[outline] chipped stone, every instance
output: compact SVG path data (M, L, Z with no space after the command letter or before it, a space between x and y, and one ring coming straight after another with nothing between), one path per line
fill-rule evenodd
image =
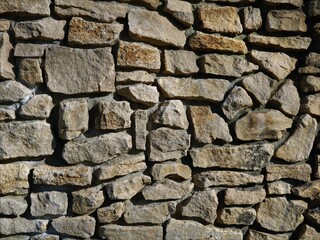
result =
M300 197L305 198L307 198L311 200L320 200L320 180L317 180L309 182L307 184L293 188L292 191L293 194Z
M309 93L313 93L320 92L320 78L311 75L309 76L303 77L301 81L300 88L303 92Z
M259 8L255 8L251 6L247 7L246 6L243 10L243 26L244 30L249 31L255 31L260 29L262 25L262 20L261 13Z
M185 165L181 163L173 162L167 162L169 163L157 164L153 165L152 169L151 170L151 174L153 178L153 180L160 181L164 181L166 177L177 178L186 180L191 178L191 174L192 174L191 170L188 165Z
M103 192L100 188L99 185L98 187L94 187L85 189L80 189L82 190L72 192L72 212L80 215L88 214L94 211L98 208L103 204L105 199L104 196Z
M317 116L320 116L320 93L316 93L318 94L309 95L303 98L302 100L301 109L299 109L303 112L309 113L309 114Z
M155 74L151 74L146 71L140 70L136 70L138 71L122 72L117 72L116 75L116 81L118 84L137 83L143 83L147 84L149 83L153 83L156 77L156 75Z
M266 167L267 179L267 181L272 181L282 179L292 179L306 182L310 181L310 176L312 172L312 170L309 164L286 165L281 164L271 164Z
M306 18L306 15L300 10L273 10L268 13L266 23L266 30L271 33L274 32L299 32L299 33L308 31L307 30L307 26L305 22Z
M100 208L97 211L97 215L99 223L111 223L116 221L121 217L125 210L125 204L122 202L115 202L117 203L113 203L106 207Z
M197 56L194 52L182 50L165 50L164 53L164 73L168 74L179 75L190 75L198 72L199 70L198 66L197 65Z
M0 214L3 215L11 215L18 216L24 214L28 207L28 204L24 197L19 197L21 196L16 197L10 196L6 196L4 197L0 197Z
M158 103L160 94L155 86L151 86L143 84L137 84L133 85L123 86L117 88L117 92L118 94L127 98L132 101L143 104L148 106L152 106L157 103Z
M16 117L15 109L13 108L12 108L5 106L0 106L0 121L9 120L14 120Z
M259 203L263 201L266 196L266 191L263 189L249 189L241 188L243 189L235 188L228 188L225 190L224 203L227 205L251 205Z
M20 115L24 118L28 119L32 118L45 119L49 118L51 111L54 106L52 97L50 95L44 94L34 95L24 106L23 104L20 111Z
M172 15L173 17L186 26L189 27L192 25L193 25L194 19L193 12L193 8L191 3L185 1L175 0L167 0L165 6L164 11Z
M282 195L291 194L291 188L292 188L291 184L280 180L278 181L270 182L267 187L268 189L268 194L271 195Z
M312 223L319 227L320 223L320 209L318 206L317 208L309 209L306 213L305 215L308 220Z
M221 224L228 225L252 225L256 218L256 212L254 208L231 207L230 207L225 207L227 208L223 208L218 211L218 215L217 222Z

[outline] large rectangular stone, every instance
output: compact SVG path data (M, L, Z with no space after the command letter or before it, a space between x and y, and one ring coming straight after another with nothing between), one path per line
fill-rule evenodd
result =
M5 1L7 0L4 0L0 1L0 14L15 14L12 16L18 16L16 15L23 16L49 16L50 14L50 6L51 0L22 0L24 1L18 0L13 0Z

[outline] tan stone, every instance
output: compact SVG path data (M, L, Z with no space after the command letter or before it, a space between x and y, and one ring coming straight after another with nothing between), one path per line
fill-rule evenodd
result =
M292 193L297 196L304 198L307 198L311 200L320 200L320 180L316 180L309 182L304 185L296 187L292 189Z
M137 83L146 83L144 84L153 83L155 80L156 76L155 74L151 74L146 71L140 70L136 70L138 71L122 72L118 72L117 70L116 76L116 80L117 84Z
M97 186L99 187L94 187L83 189L77 191L73 191L72 194L72 212L81 215L88 214L94 211L98 208L103 204L105 200L103 190L102 192L101 187Z
M19 217L15 218L0 218L0 234L5 235L9 235L27 233L39 233L46 232L47 226L49 222L49 220L31 220Z
M194 52L182 50L165 50L164 53L164 73L168 74L179 75L191 75L198 72L199 70L198 66L197 65L197 56Z
M6 106L0 106L0 121L9 120L14 120L16 117L15 108L11 108Z
M266 30L271 33L274 32L306 32L307 30L307 26L305 22L306 18L306 15L300 10L273 10L268 13L266 23Z
M320 77L318 77L310 75L310 76L303 77L300 84L300 89L304 92L309 93L313 93L320 92Z
M252 225L256 218L256 212L254 208L231 207L230 207L225 207L227 208L223 208L218 211L218 215L217 222L221 224L228 225Z
M11 25L11 21L10 20L0 19L0 30L1 32L5 32L9 31Z
M277 234L273 233L273 234L261 232L251 229L247 232L249 233L246 240L289 240L290 235L288 234Z
M320 233L316 231L313 227L307 226L309 225L304 224L302 227L301 231L300 229L300 234L299 239L302 240L311 240L309 239L316 240L320 240Z
M309 53L305 59L305 65L309 66L320 67L319 58L320 60L320 53L310 52L312 53Z
M49 6L51 2L50 0L29 0L23 1L17 0L13 0L9 2L5 1L1 1L0 4L0 13L3 14L8 14L10 13L15 15L16 16L45 16L49 16L50 14L50 8Z
M241 188L243 189L233 188L227 188L225 191L224 199L224 203L227 205L251 205L259 203L263 201L266 196L266 191L263 189L257 189L255 188L251 189Z
M311 17L318 17L320 14L320 6L318 1L316 0L311 0L309 1L308 16Z
M193 25L194 19L193 12L193 8L191 3L185 1L175 0L166 0L165 3L166 3L165 6L164 11L172 15L173 17L186 26L189 27L192 25Z
M291 194L291 190L292 186L291 184L280 180L272 182L270 182L267 187L268 189L268 194L271 195L282 195Z
M49 118L51 111L54 107L53 100L51 96L46 94L40 94L32 97L26 104L21 106L20 113L20 115L24 118L28 119L32 118L45 119Z
M31 96L32 92L29 88L25 87L24 85L19 82L12 80L8 80L6 81L0 82L0 103L12 103L29 98Z
M191 170L188 165L185 165L181 163L173 162L167 162L169 163L157 164L153 165L152 169L151 170L151 174L153 178L153 180L160 181L164 181L166 177L177 179L175 178L182 179L190 179L192 174Z
M312 170L309 164L286 165L282 164L271 164L266 167L267 179L267 181L272 181L282 179L292 179L306 182L310 181L310 177Z
M125 204L122 202L115 202L117 203L113 203L106 207L100 208L97 211L97 215L99 223L111 223L116 221L121 217L125 210Z
M28 207L28 204L24 196L6 196L4 197L0 197L0 214L3 215L11 215L18 216L24 214Z
M255 31L260 29L262 25L262 21L261 12L259 8L255 8L251 6L247 7L246 6L243 10L243 26L244 30L249 31Z
M41 59L27 58L23 58L18 60L18 67L19 71L18 76L19 79L27 84L32 86L39 85L43 83L42 71L40 65L41 67Z
M17 57L41 57L44 55L45 49L45 45L41 44L23 43L17 43L14 50L14 56Z
M309 221L318 227L319 227L320 223L320 209L318 206L317 208L309 209L308 210L305 215L308 220Z
M157 103L159 102L159 97L160 95L157 89L157 87L143 84L134 84L136 85L119 86L117 89L117 93L120 95L125 97L134 102L140 103L148 106L152 106Z
M278 5L285 4L292 5L296 7L301 7L303 3L303 0L264 0L265 3L272 5Z
M311 114L311 115L320 116L320 93L316 93L318 94L309 95L303 98L300 110L303 112Z
M11 60L10 53L12 51L13 47L10 41L10 38L8 33L6 32L0 32L0 79L13 79L15 78L15 74L13 70L13 64L9 61ZM1 4L0 6L0 13L1 11Z
M146 150L147 134L148 134L147 127L148 120L147 111L145 110L136 110L134 114L134 128L135 148L138 150Z

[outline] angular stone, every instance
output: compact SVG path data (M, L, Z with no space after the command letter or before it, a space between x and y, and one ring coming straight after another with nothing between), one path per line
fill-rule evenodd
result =
M94 211L98 208L103 204L105 200L103 192L100 188L101 187L91 187L93 188L81 189L82 190L72 192L72 212L80 215L88 214Z
M308 13L308 17L319 17L320 15L320 5L318 1L316 0L310 0L309 3Z
M159 97L160 95L157 89L157 87L143 84L136 84L134 85L122 86L117 88L117 92L118 94L127 98L132 101L143 104L148 106L152 106L157 103L159 102Z
M202 188L206 188L212 186L238 186L252 184L259 184L263 182L264 176L261 174L257 174L249 172L224 171L207 171L200 173L196 174L193 176L193 180L196 186Z
M160 162L168 160L176 159L180 159L182 157L187 155L187 151L190 146L190 135L184 130L176 130L168 128L159 128L149 133L149 143L150 149L149 160L155 162Z
M309 76L303 77L301 81L300 88L303 92L309 93L313 93L320 92L320 78L311 75Z
M159 0L120 0L120 2L127 2L129 3L141 5L148 9L155 10L161 5L162 5L162 2Z
M14 67L10 61L11 60L10 53L12 51L13 47L10 41L9 34L6 32L2 32L4 33L0 33L0 78L3 79L13 79L15 78L15 74L13 70L13 66ZM1 4L3 3L0 3L0 13L1 11Z
M233 34L240 34L243 30L238 13L238 9L234 7L221 7L216 5L210 4L200 4L198 10L198 16L200 20L203 29L205 29L211 32L215 32Z
M305 67L299 68L298 71L300 74L308 74L319 75L320 71L320 67L311 66L307 66Z
M267 32L273 33L274 32L299 32L299 33L308 31L307 30L307 26L305 22L306 18L306 15L300 10L273 10L268 13L266 23L266 28Z
M265 3L272 5L279 5L286 4L291 5L297 7L301 7L303 3L303 0L264 0Z
M161 51L158 49L147 44L137 42L135 43L120 41L117 56L117 66L124 68L145 69L154 72L159 72L161 65Z
M225 76L236 77L240 77L245 73L249 73L258 70L258 66L252 63L247 61L243 56L232 55L210 54L206 54L200 58L201 66L201 70L203 73L210 74Z
M24 214L28 207L28 204L24 197L19 197L21 196L16 197L10 196L6 196L4 197L0 197L0 214L3 215L11 215L18 216Z
M212 189L207 189L207 190L195 192L189 199L187 202L187 204L183 206L181 211L181 215L187 217L192 217L199 218L209 223L215 224L214 223L217 216L218 200L216 191Z
M249 31L255 31L260 29L262 25L262 21L261 12L259 8L255 8L251 6L247 7L246 6L243 10L243 26L244 30Z
M130 135L125 132L119 132L115 133L110 133L77 141L71 141L66 144L63 150L62 156L69 164L73 164L83 162L90 162L96 164L104 162L126 152L132 148L132 140Z
M31 86L39 85L43 83L42 71L40 65L41 67L41 59L27 58L23 58L18 61L18 72L19 70L18 76L19 80L20 80Z
M43 234L39 234L31 237L30 239L28 237L28 240L59 240L60 239L58 235L49 234L45 233L41 233Z
M194 24L193 8L191 3L183 1L177 0L167 0L165 5L164 12L166 12L170 14L177 20L186 26L189 27Z
M320 93L316 93L318 94L309 95L303 98L300 110L303 112L309 113L309 114L317 116L320 116Z
M192 190L194 186L194 184L188 180L187 180L183 182L176 182L172 180L168 179L166 179L161 183L162 182L157 182L150 186L145 187L142 192L144 199L149 201L168 200L180 199L189 194Z
M318 228L320 224L320 209L318 206L317 208L311 209L308 210L305 215L308 220L312 223L316 225Z
M68 94L90 93L95 92L115 92L115 74L114 61L111 52L111 48L83 49L76 49L59 46L51 46L46 51L45 72L46 70L47 86L50 91L59 93Z
M291 184L280 180L279 180L277 181L276 181L268 183L267 187L268 189L268 194L271 195L282 195L291 194L291 190L292 186Z
M5 235L9 235L25 233L41 233L46 231L47 226L49 222L49 220L30 220L23 218L17 217L19 218L0 218L0 234Z
M56 167L45 165L41 165L43 166L36 167L33 172L33 184L50 185L63 186L67 185L82 186L86 186L91 184L93 169L89 167L82 165L73 166L69 167Z
M275 198L266 198L259 206L257 210L257 217L256 221L265 229L276 232L286 232L295 230L299 224L303 222L304 219L303 214L308 207L307 203L303 201L299 200L288 200L284 197L279 197Z
M42 57L44 54L45 49L45 45L41 44L22 43L17 43L14 50L14 56L17 57Z
M243 189L235 188L227 188L225 191L224 199L224 203L227 205L253 205L262 202L266 196L266 191L263 189L257 189L255 188L251 189L241 188Z
M29 100L26 104L21 106L20 115L24 118L28 119L32 118L45 119L49 118L51 111L54 106L52 97L50 95L44 94L38 94L40 95L36 95Z
M297 196L304 198L307 198L311 200L320 200L320 180L315 180L313 181L307 183L307 184L300 186L296 187L292 189L292 193Z
M209 106L189 106L189 114L192 122L195 140L200 143L211 143L217 140L222 140L225 142L232 142L232 137L229 131L228 124L224 120L224 119L217 114L212 112Z
M236 134L238 139L245 141L257 140L272 139L281 139L286 132L286 130L292 126L292 120L288 118L278 110L272 110L269 109L260 111L250 112L242 118L236 122L235 128Z
M155 74L151 74L146 71L140 70L136 70L138 71L122 72L117 72L116 75L116 83L118 84L137 83L143 83L147 84L149 83L153 83L156 77L156 75Z
M103 208L99 208L97 211L97 215L99 223L111 223L116 221L121 217L125 210L125 204L122 202L115 202L117 203L113 203L108 206Z
M152 169L151 170L151 174L154 180L160 181L164 181L166 177L178 178L186 180L191 178L191 174L192 174L191 170L188 165L185 165L181 163L173 162L168 162L170 163L157 164L153 165Z
M320 240L320 233L316 231L313 227L307 226L309 225L304 224L302 227L301 231L300 229L300 234L299 239L302 240L310 240L308 239L316 240Z
M11 26L11 22L10 20L0 19L0 31L3 32L8 32Z
M83 19L78 17L73 17L70 22L68 33L68 43L71 45L82 45L88 46L86 45L101 46L112 46L118 42L120 33L123 29L123 24L112 23L112 24L92 22L93 21L87 21Z
M229 3L233 4L234 3L242 3L247 4L255 2L257 0L210 0L210 2L218 2L227 4Z
M128 15L129 33L134 40L146 42L154 45L161 46L174 46L182 48L185 45L186 39L184 32L175 27L168 19L158 14L157 12L140 9L136 9L130 11ZM145 24L140 24L143 22Z
M317 155L315 158L315 168L314 177L318 179L320 178L320 155ZM319 149L319 145L318 144L317 149Z
M80 216L78 217L60 217L53 220L51 226L59 233L66 234L77 237L82 238L89 238L94 235L96 222L94 218L90 216Z
M49 192L48 192L31 193L30 197L31 201L31 205L30 212L31 210L31 215L35 217L51 215L65 215L67 214L68 202L68 198L67 193L59 192L55 191L51 191Z
M320 54L318 53L313 52L309 53L305 59L305 65L309 66L320 67L319 58L320 60Z
M190 75L198 72L199 70L198 66L197 65L197 59L198 57L194 52L182 50L165 50L164 53L164 73L168 74L177 75Z
M299 120L293 133L276 152L275 155L277 157L283 159L288 162L298 162L307 159L309 156L316 136L317 128L317 123L316 119L312 118L310 115L306 114L301 116Z
M223 100L225 94L231 85L229 81L217 79L201 79L181 78L165 77L157 78L157 82L165 97L172 98L176 98L192 100L197 100L215 102L219 102Z
M13 0L9 2L3 1L0 2L0 14L13 14L16 16L49 16L50 14L50 9L49 5L51 4L51 0L29 0L23 1L17 0Z
M273 234L261 232L251 229L248 232L247 240L255 240L259 239L264 240L289 240L290 235L286 234Z
M0 82L0 103L10 103L17 102L26 98L33 93L32 92L31 90L20 83L16 81L12 80L8 80L6 81Z
M12 108L5 106L0 106L0 121L9 120L14 120L16 118L15 109L16 108Z
M253 50L252 49L251 54L252 58L255 60L260 67L269 73L274 77L275 77L279 80L282 80L286 78L295 68L297 61L298 60L286 54L281 52L269 52ZM274 61L269 61L271 59Z
M145 110L139 110L139 109L135 111L134 116L134 126L135 146L137 150L146 150L146 145L148 131L147 133L147 126L148 120L147 111Z
M272 181L282 179L292 179L306 182L310 181L310 176L312 172L312 170L309 164L286 165L279 164L271 164L266 167L267 179L266 177L267 181Z
M231 207L230 207L225 207L227 208L223 208L218 211L218 215L217 222L221 224L228 225L252 225L256 218L256 212L254 208Z

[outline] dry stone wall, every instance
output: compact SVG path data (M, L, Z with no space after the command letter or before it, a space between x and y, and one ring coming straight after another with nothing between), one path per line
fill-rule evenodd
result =
M295 239L320 240L320 159L318 139L318 123L320 115L320 0L210 0L206 1L156 0L130 0L108 1L76 0L0 0L0 239L54 240L59 239L159 240L291 240Z

